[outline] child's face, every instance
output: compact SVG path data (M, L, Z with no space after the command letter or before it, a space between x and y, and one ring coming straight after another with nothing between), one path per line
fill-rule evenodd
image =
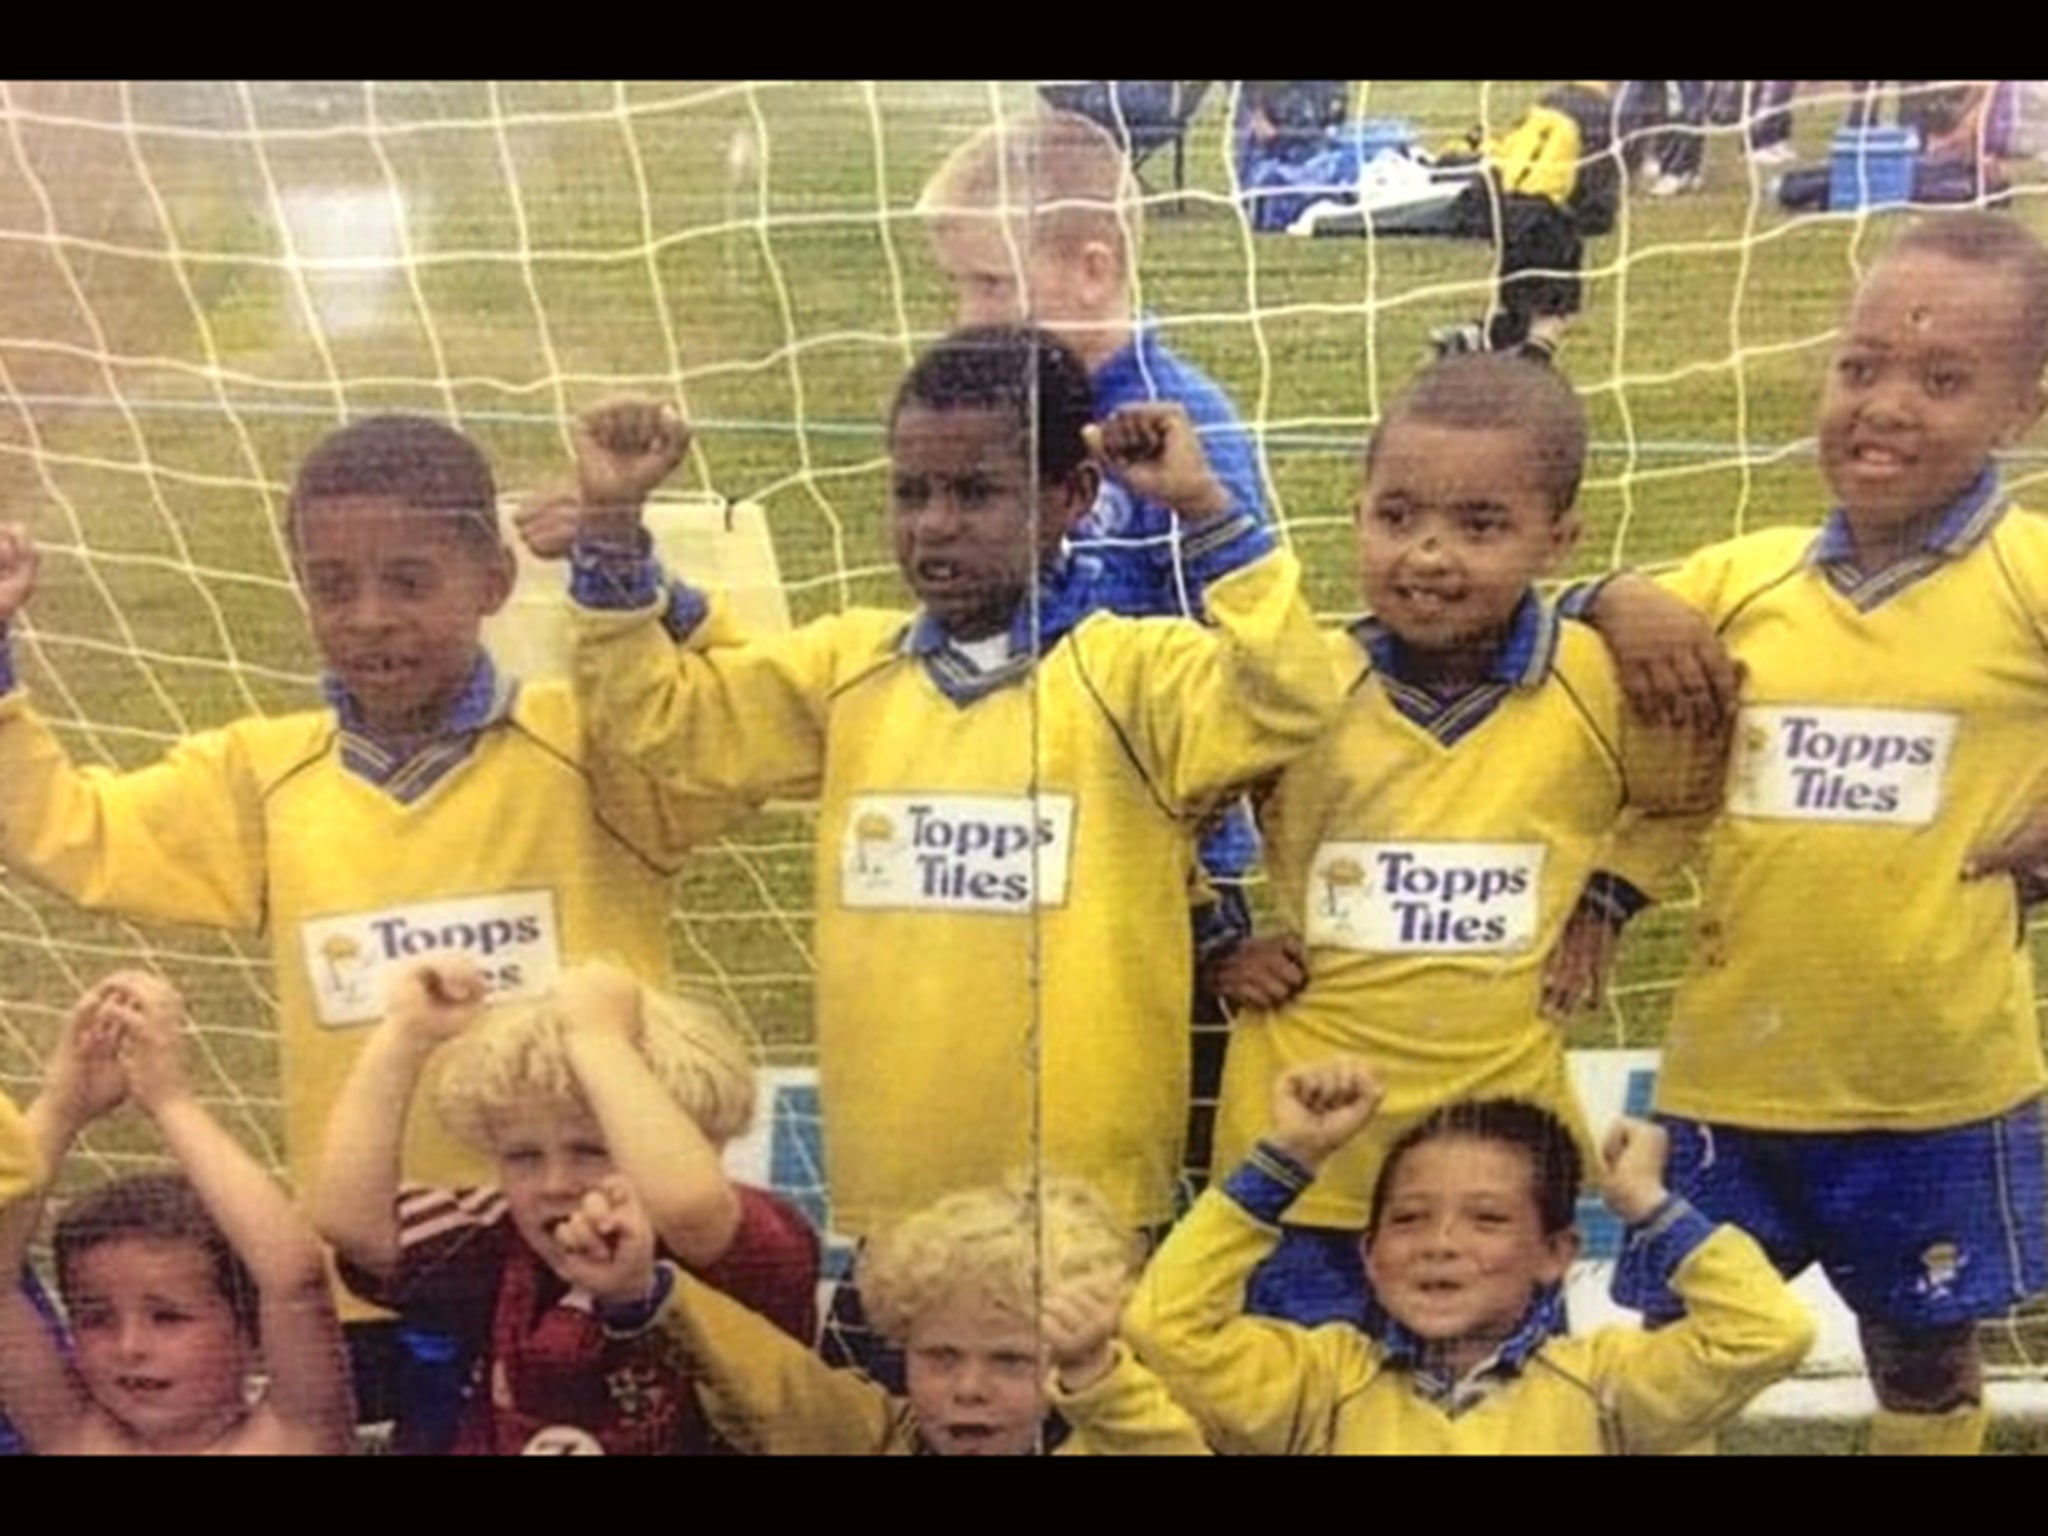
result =
M1521 1148L1497 1142L1450 1135L1425 1142L1405 1153L1390 1182L1385 1203L1365 1252L1366 1269L1378 1298L1391 1316L1425 1340L1446 1347L1446 1362L1459 1373L1479 1363L1513 1331L1540 1287L1561 1281L1578 1246L1574 1230L1545 1235L1529 1156Z
M213 1263L203 1247L193 1242L128 1236L97 1244L74 1256L67 1277L67 1305L80 1373L93 1400L140 1440L167 1448L199 1448L210 1442L247 1412L243 1388L255 1353L215 1280Z
M2016 275L1995 265L1962 262L1934 253L1909 251L1883 261L1868 275L1853 304L1841 347L1830 369L1820 411L1819 442L1823 472L1856 531L1886 533L1938 511L1969 486L1995 449L2015 441L2041 412L2039 380L2026 378L2011 337L2020 324L2020 293Z
M308 504L296 516L297 572L317 644L327 665L347 687L373 728L392 735L424 734L436 727L477 663L481 622L501 607L511 591L510 555L484 553L455 529L446 513L421 510L388 498L350 498Z
M952 637L965 640L986 638L1006 630L1036 575L1041 560L1057 550L1062 534L1088 507L1092 485L1081 473L1060 484L1038 484L1029 444L1018 422L1005 411L986 409L935 410L912 401L897 414L891 437L891 508L895 549L904 577L923 604Z
M552 1227L574 1212L584 1195L614 1171L605 1135L590 1112L580 1104L537 1098L518 1101L491 1112L488 1123L498 1179L517 1232L543 1258L552 1253Z
M1094 326L1117 319L1111 300L1115 285L1105 278L1114 258L1106 248L1091 245L1076 253L1030 237L1027 224L1012 223L1013 240L1006 240L1002 225L993 216L936 223L931 230L935 257L955 293L957 327L1036 324L1051 330L1087 355Z
M912 1329L906 1351L906 1381L909 1397L927 1445L941 1455L1008 1456L1034 1454L1047 1410L1039 1333L1033 1324L979 1297L956 1296L920 1315Z
M1576 519L1553 512L1549 496L1535 477L1530 435L1517 429L1468 430L1400 417L1384 429L1361 498L1358 519L1362 585L1367 606L1401 641L1422 652L1454 652L1495 648L1531 583L1554 566L1576 537Z

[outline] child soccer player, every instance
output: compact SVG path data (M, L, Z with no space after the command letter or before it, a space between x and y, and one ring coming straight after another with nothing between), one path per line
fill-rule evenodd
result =
M1623 813L1697 809L1717 792L1719 757L1705 740L1629 720L1609 656L1589 628L1557 619L1532 587L1572 546L1587 427L1577 395L1554 371L1509 355L1470 355L1435 362L1392 407L1367 448L1357 518L1366 619L1325 639L1349 690L1338 726L1284 770L1259 810L1286 934L1252 941L1220 966L1225 995L1241 1005L1226 1061L1215 1170L1223 1174L1248 1155L1264 1123L1273 1083L1288 1070L1344 1049L1370 1055L1387 1096L1370 1128L1350 1141L1291 1208L1287 1242L1253 1284L1252 1309L1306 1323L1367 1315L1357 1242L1381 1159L1393 1142L1443 1101L1504 1095L1534 1099L1579 1124L1556 1021L1592 984L1545 966ZM1611 878L1593 887L1594 899L1627 912L1645 899Z
M2048 1283L2040 1116L2044 1069L2019 884L2020 848L1998 849L2048 795L2039 731L2048 703L2048 523L2010 507L1993 458L2039 419L2048 353L2048 252L2021 224L1992 214L1942 215L1911 228L1870 271L1856 293L1820 406L1819 458L1837 504L1822 529L1774 528L1697 552L1660 587L1633 575L1606 582L1589 611L1649 695L1657 678L1687 678L1704 706L1714 673L1659 639L1703 618L1745 673L1726 812L1710 834L1695 940L1674 1003L1656 1102L1674 1137L1674 1184L1703 1210L1751 1230L1787 1275L1818 1261L1856 1316L1880 1409L1869 1441L1874 1452L1974 1452L1985 1427L1976 1319L2000 1315ZM1657 1286L1623 1269L1616 1294L1660 1317L1671 1305ZM1666 854L1643 844L1615 867L1655 869ZM1674 682L1669 707L1692 707Z
M907 1397L898 1398L856 1372L834 1369L725 1298L685 1281L674 1324L694 1367L700 1399L720 1434L738 1450L761 1454L928 1454L967 1456L1070 1454L1205 1455L1201 1431L1115 1337L1118 1315L1131 1286L1134 1236L1100 1195L1081 1181L1054 1179L1032 1192L996 1187L953 1193L883 1232L860 1256L861 1289L875 1327L906 1353Z
M920 198L937 262L955 291L958 326L1035 323L1061 337L1081 359L1089 375L1093 418L1101 423L1125 406L1157 402L1178 405L1188 414L1214 474L1231 498L1227 518L1205 529L1203 548L1190 546L1172 509L1111 476L1101 480L1094 503L1070 530L1070 589L1078 606L1130 616L1203 616L1202 587L1232 567L1218 560L1218 546L1232 547L1239 562L1257 557L1265 541L1243 535L1270 524L1256 448L1224 390L1167 346L1157 326L1139 315L1135 301L1143 212L1134 176L1114 134L1077 113L1049 112L992 123L958 146L933 175ZM1204 834L1200 850L1202 878L1190 897L1197 961L1205 968L1195 992L1195 1087L1201 1101L1213 1099L1223 1020L1205 971L1214 954L1252 931L1243 889L1258 860L1258 840L1246 807L1235 801ZM1190 1124L1197 1142L1207 1142L1207 1120Z
M185 1072L185 1008L175 989L147 972L121 972L89 989L70 1012L26 1120L44 1163L54 1170L83 1128L127 1100L151 1119L182 1173L126 1177L71 1202L53 1236L57 1278L71 1333L70 1359L23 1288L0 1288L0 1401L38 1454L342 1454L351 1447L354 1417L345 1358L319 1241L279 1187L197 1102ZM0 1275L20 1273L43 1203L29 1195L0 1206ZM268 1387L253 1399L248 1384L260 1365Z
M452 1446L460 1455L556 1451L657 1454L709 1449L682 1374L650 1329L672 1295L679 1263L758 1310L807 1346L814 1332L818 1242L802 1215L777 1197L727 1180L718 1149L751 1119L754 1084L748 1049L719 1011L703 1002L651 994L618 969L588 964L570 969L548 997L483 1013L489 978L476 962L456 954L421 961L395 979L388 1017L372 1034L337 1102L310 1208L340 1257L344 1280L372 1300L457 1339L474 1366ZM497 1187L462 1191L401 1186L399 1150L406 1113L430 1055L453 1039L434 1099L446 1128L496 1163ZM433 1450L432 1426L400 1425L402 1449Z
M1572 1221L1581 1168L1572 1133L1543 1109L1511 1099L1448 1103L1397 1142L1377 1181L1363 1259L1391 1323L1381 1341L1340 1323L1312 1329L1244 1314L1245 1281L1277 1241L1276 1220L1323 1162L1373 1117L1380 1091L1361 1061L1342 1057L1289 1071L1274 1087L1271 1129L1248 1161L1200 1200L1149 1263L1124 1318L1126 1337L1223 1452L1278 1454L1642 1453L1675 1450L1732 1417L1757 1392L1794 1369L1812 1343L1814 1325L1746 1233L1710 1223L1663 1187L1665 1136L1654 1126L1624 1119L1606 1140L1604 1195L1629 1228L1629 1252L1674 1284L1686 1307L1683 1321L1655 1333L1619 1326L1582 1338L1565 1334L1561 1285L1579 1242Z
M654 407L611 409L586 422L579 441L585 526L573 587L581 604L576 675L594 733L686 794L816 796L817 1031L828 1179L837 1227L864 1236L966 1183L992 1183L1030 1163L1092 1179L1133 1228L1169 1218L1189 1082L1185 1036L1192 954L1184 913L1195 826L1227 794L1310 744L1335 711L1337 684L1299 591L1299 568L1261 526L1237 523L1183 411L1132 407L1095 430L1086 371L1064 344L1045 332L1001 327L955 333L922 356L901 386L889 420L891 524L899 567L922 605L916 613L853 610L752 645L701 650L699 623L679 653L662 617L705 602L665 600L637 522L639 502L682 453L681 426ZM1060 537L1095 499L1089 431L1117 476L1189 519L1198 578L1223 569L1206 594L1215 627L1084 614Z
M88 907L138 919L266 930L277 975L285 1151L296 1184L305 1187L334 1096L378 1012L390 969L427 950L461 949L484 963L496 997L537 996L571 960L596 952L617 955L640 976L668 977L670 880L685 852L740 809L680 801L586 745L566 686L525 686L498 671L479 643L480 624L507 599L513 566L498 532L494 480L481 451L453 429L415 416L375 416L326 436L300 466L289 503L287 541L322 662L328 708L236 723L189 737L155 765L129 774L75 768L17 683L5 631L35 590L36 550L23 525L0 523L0 859ZM474 1159L425 1124L407 1159L415 1176L453 1180L474 1175ZM392 1417L376 1362L392 1348L388 1327L350 1328L364 1374L363 1408L374 1420Z

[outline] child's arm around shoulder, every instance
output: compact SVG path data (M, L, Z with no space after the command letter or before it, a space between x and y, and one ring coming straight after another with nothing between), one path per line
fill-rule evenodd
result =
M1626 1453L1654 1453L1682 1447L1733 1418L1759 1391L1794 1372L1813 1344L1816 1325L1752 1237L1732 1225L1715 1226L1665 1188L1662 1177L1669 1139L1660 1127L1624 1118L1610 1134L1602 1151L1606 1168L1602 1191L1609 1205L1630 1227L1628 1242L1644 1245L1653 1267L1669 1274L1687 1310L1683 1319L1657 1330L1608 1329L1594 1340L1600 1389L1615 1414Z
M1230 509L1228 493L1210 470L1185 410L1175 405L1126 406L1090 436L1110 472L1139 494L1167 505L1183 520L1183 549L1190 579L1202 585L1211 625L1182 620L1095 621L1076 632L1076 656L1091 689L1126 730L1135 727L1134 745L1176 809L1202 809L1235 788L1278 768L1320 738L1341 707L1341 682L1303 594L1299 563L1276 542L1271 527Z
M1340 1058L1287 1072L1274 1086L1274 1129L1242 1168L1204 1193L1147 1264L1124 1314L1123 1335L1179 1402L1192 1412L1212 1446L1225 1454L1328 1454L1336 1450L1338 1409L1377 1369L1373 1346L1357 1331L1334 1326L1315 1329L1244 1315L1250 1273L1275 1249L1279 1214L1312 1181L1315 1170L1372 1118L1381 1090L1356 1058Z
M152 1119L172 1155L256 1284L260 1341L270 1384L263 1404L286 1434L292 1449L304 1453L340 1454L351 1448L355 1418L348 1364L319 1240L309 1223L281 1188L195 1098L185 1069L186 1027L184 1002L167 982L146 972L129 972L113 976L101 1010L120 1030L119 1057L132 1100Z
M261 918L263 845L256 795L232 731L207 732L188 738L155 765L125 774L77 767L28 700L15 672L8 630L34 591L38 561L34 542L22 523L0 524L0 859L83 905L141 918L254 928Z

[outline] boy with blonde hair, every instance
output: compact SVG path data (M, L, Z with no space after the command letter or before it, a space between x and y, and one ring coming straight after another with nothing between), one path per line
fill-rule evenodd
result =
M1734 1226L1713 1226L1664 1187L1665 1136L1653 1125L1622 1119L1604 1146L1603 1195L1628 1228L1628 1251L1646 1268L1671 1279L1684 1303L1684 1320L1657 1333L1619 1325L1585 1337L1567 1334L1561 1285L1579 1246L1573 1216L1582 1172L1574 1136L1543 1108L1509 1098L1446 1103L1396 1142L1376 1179L1362 1257L1390 1321L1380 1338L1339 1322L1315 1328L1247 1315L1246 1281L1279 1239L1278 1218L1323 1163L1371 1120L1381 1094L1363 1060L1339 1057L1292 1069L1273 1085L1270 1128L1245 1163L1205 1194L1148 1264L1125 1316L1126 1337L1225 1454L1634 1454L1676 1451L1734 1416L1757 1392L1794 1370L1812 1343L1814 1324L1750 1237Z
M1770 528L1696 552L1660 585L1625 573L1594 592L1588 607L1649 706L1675 714L1710 710L1742 669L1727 808L1708 834L1700 910L1666 1038L1656 1104L1673 1137L1674 1184L1704 1210L1744 1225L1788 1275L1817 1262L1856 1315L1879 1408L1869 1446L1882 1453L1975 1453L1986 1430L1978 1320L2001 1315L2048 1284L2041 1112L2045 1067L2023 914L2041 854L2038 809L2048 797L2040 728L2048 705L2048 523L2012 505L1995 461L2041 418L2048 353L2048 249L2017 220L1973 211L1916 224L1869 271L1856 291L1819 408L1820 466L1837 503L1823 526ZM1648 889L1687 850L1648 841L1622 849L1615 865ZM1662 1287L1622 1266L1616 1295L1657 1319L1672 1309Z
M46 1318L14 1277L20 1274L44 1204L36 1195L0 1190L0 1361L0 1403L37 1454L342 1454L351 1447L353 1415L348 1368L319 1241L281 1188L196 1100L184 1063L190 1026L177 990L149 972L120 972L90 988L72 1008L49 1059L42 1089L23 1121L0 1099L0 1166L30 1157L54 1171L84 1127L128 1102L149 1116L181 1173L136 1175L105 1184L69 1202L51 1239L70 1343L52 1337ZM253 1397L250 1384L260 1374L267 1385Z
M690 1285L676 1317L705 1410L724 1438L741 1451L765 1454L931 1454L969 1456L1060 1454L1195 1455L1207 1451L1195 1423L1114 1337L1137 1257L1134 1237L1101 1195L1082 1181L1055 1178L1033 1187L1001 1186L952 1193L879 1234L860 1257L860 1286L870 1319L881 1336L905 1352L907 1395L899 1398L856 1373L831 1368L720 1296Z
M813 1332L818 1243L803 1217L779 1198L728 1180L718 1149L747 1126L754 1106L750 1051L709 1002L653 994L615 966L573 967L546 998L484 1012L487 983L475 963L457 955L423 961L397 978L386 1020L370 1037L338 1101L309 1209L340 1257L344 1280L368 1299L457 1338L474 1365L454 1436L457 1454L503 1454L550 1449L657 1455L709 1448L684 1377L651 1330L673 1296L679 1264L755 1307L807 1345ZM451 1040L434 1103L446 1129L496 1162L497 1186L463 1191L401 1185L399 1151L406 1112L430 1055ZM406 1450L435 1449L432 1426L399 1426Z

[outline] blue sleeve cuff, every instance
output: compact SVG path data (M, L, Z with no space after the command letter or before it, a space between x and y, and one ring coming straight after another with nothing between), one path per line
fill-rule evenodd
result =
M1214 581L1268 555L1278 547L1275 533L1254 511L1235 507L1227 512L1198 523L1182 525L1180 539L1183 568L1196 588L1204 589Z
M1621 573L1618 569L1595 579L1576 582L1566 587L1557 602L1555 611L1561 617L1590 622L1588 618L1589 611L1608 583Z
M573 601L584 608L604 612L633 611L662 600L662 624L673 639L682 640L692 633L708 614L709 604L703 592L683 581L670 579L653 553L651 538L643 527L631 547L578 541L571 551L570 593Z
M1282 1214L1313 1181L1314 1173L1268 1142L1260 1141L1244 1162L1223 1181L1222 1192L1255 1218L1269 1225L1278 1225Z
M664 1260L656 1262L653 1287L648 1297L639 1302L620 1305L597 1305L595 1314L607 1335L613 1337L629 1337L643 1333L652 1327L667 1305L677 1282L677 1272L674 1263Z
M14 691L18 681L12 652L11 637L6 626L0 626L0 696Z
M1646 1277L1667 1285L1682 1262L1712 1234L1715 1225L1678 1195L1669 1195L1645 1220L1629 1228L1625 1248Z
M1618 933L1635 915L1654 903L1650 897L1621 876L1602 870L1591 875L1580 898L1580 905L1592 908Z

